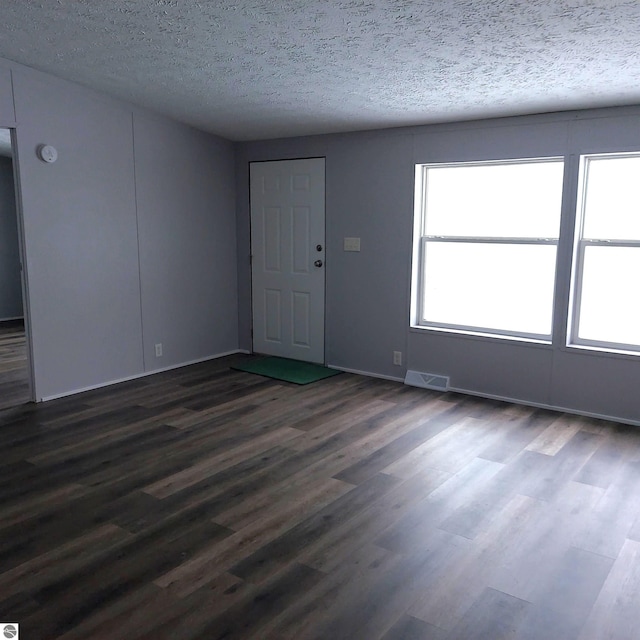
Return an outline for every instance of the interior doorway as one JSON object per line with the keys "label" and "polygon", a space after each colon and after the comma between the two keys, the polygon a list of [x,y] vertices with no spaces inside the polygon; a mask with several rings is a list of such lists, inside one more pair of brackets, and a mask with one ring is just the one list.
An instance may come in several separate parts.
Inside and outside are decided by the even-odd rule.
{"label": "interior doorway", "polygon": [[25,313],[24,286],[22,274],[22,260],[20,224],[16,191],[16,179],[11,130],[0,127],[0,411],[32,400],[30,377],[30,366]]}

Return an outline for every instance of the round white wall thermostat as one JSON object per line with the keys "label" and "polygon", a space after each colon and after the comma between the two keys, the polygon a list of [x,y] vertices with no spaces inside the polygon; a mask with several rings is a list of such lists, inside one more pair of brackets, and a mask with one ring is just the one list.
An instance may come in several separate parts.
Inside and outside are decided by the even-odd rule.
{"label": "round white wall thermostat", "polygon": [[58,156],[57,150],[53,146],[49,145],[40,145],[38,148],[38,155],[41,160],[47,163],[51,163],[55,162]]}

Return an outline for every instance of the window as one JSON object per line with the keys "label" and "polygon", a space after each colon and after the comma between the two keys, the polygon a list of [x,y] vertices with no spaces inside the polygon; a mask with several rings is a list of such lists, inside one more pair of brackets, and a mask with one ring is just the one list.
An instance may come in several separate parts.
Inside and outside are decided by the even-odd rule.
{"label": "window", "polygon": [[637,282],[640,271],[640,153],[630,154],[589,155],[581,157],[581,166],[573,282],[573,309],[570,332],[570,343],[624,351],[640,351],[640,296],[637,291]]}
{"label": "window", "polygon": [[414,299],[413,316],[414,326],[550,341],[551,334],[556,258],[560,221],[564,160],[557,158],[416,166],[416,265],[413,282]]}

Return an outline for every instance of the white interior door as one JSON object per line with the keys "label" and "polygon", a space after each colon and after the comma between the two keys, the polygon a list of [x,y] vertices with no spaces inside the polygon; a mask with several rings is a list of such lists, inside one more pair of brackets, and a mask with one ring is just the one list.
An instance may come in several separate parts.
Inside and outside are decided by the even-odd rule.
{"label": "white interior door", "polygon": [[252,267],[253,348],[254,352],[319,363],[324,363],[325,267],[325,163],[323,158],[250,163]]}

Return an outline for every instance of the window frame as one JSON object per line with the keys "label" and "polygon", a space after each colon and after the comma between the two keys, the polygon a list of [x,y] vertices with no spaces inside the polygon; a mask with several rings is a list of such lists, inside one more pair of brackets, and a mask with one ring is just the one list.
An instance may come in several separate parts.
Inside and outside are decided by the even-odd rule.
{"label": "window frame", "polygon": [[[419,329],[436,330],[487,337],[552,344],[557,280],[558,251],[562,218],[563,191],[565,186],[564,173],[566,161],[564,156],[547,156],[545,157],[500,159],[496,160],[431,163],[419,163],[415,165],[415,178],[416,192],[414,218],[414,231],[417,240],[414,244],[414,262],[418,268],[414,272],[415,293],[412,304],[412,327]],[[429,321],[424,319],[425,295],[424,297],[425,259],[428,242],[435,243],[458,243],[552,246],[556,247],[550,330],[549,334],[541,334],[519,331],[450,323]],[[502,166],[516,164],[559,163],[563,166],[563,176],[558,218],[558,236],[554,238],[542,237],[511,237],[445,236],[429,235],[425,233],[427,216],[426,206],[428,182],[428,170],[434,168],[485,166]]]}
{"label": "window frame", "polygon": [[632,248],[640,249],[640,240],[600,239],[587,239],[583,237],[584,233],[589,165],[592,159],[600,159],[604,158],[619,159],[633,157],[640,158],[640,151],[630,151],[626,152],[610,152],[581,154],[578,181],[578,196],[576,206],[576,214],[572,268],[570,303],[568,320],[567,341],[567,347],[590,348],[609,352],[640,356],[640,345],[582,338],[578,336],[580,322],[583,285],[584,265],[586,247],[593,246]]}

